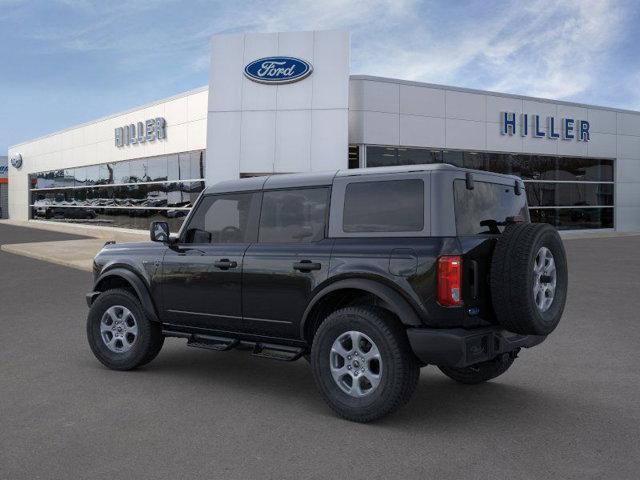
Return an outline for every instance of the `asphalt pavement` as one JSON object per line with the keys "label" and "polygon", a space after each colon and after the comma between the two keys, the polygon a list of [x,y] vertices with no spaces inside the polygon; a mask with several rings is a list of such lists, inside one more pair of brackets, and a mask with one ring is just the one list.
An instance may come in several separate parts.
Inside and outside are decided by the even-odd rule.
{"label": "asphalt pavement", "polygon": [[[183,478],[232,479],[411,479],[415,478],[486,479],[636,479],[640,477],[640,326],[639,305],[640,237],[566,241],[570,268],[570,293],[565,316],[555,333],[538,348],[523,351],[513,367],[498,379],[479,386],[455,384],[432,367],[423,369],[415,396],[403,410],[376,423],[362,426],[336,418],[319,397],[308,365],[303,360],[289,363],[254,358],[244,352],[216,352],[187,348],[184,340],[168,339],[157,360],[132,373],[106,370],[92,355],[85,339],[86,306],[83,295],[91,286],[91,274],[0,251],[0,479],[174,479]],[[0,225],[0,244],[54,239],[52,233]]]}

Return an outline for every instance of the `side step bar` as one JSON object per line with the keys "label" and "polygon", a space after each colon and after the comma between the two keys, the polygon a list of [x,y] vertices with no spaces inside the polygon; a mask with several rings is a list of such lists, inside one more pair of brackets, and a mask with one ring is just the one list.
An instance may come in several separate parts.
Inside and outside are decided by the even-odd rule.
{"label": "side step bar", "polygon": [[198,348],[202,348],[217,351],[227,351],[235,348],[243,350],[251,350],[251,354],[254,356],[284,361],[294,361],[303,356],[306,350],[300,347],[259,342],[254,342],[218,336],[199,334],[193,334],[177,331],[163,329],[162,334],[167,337],[187,338],[187,346]]}
{"label": "side step bar", "polygon": [[299,359],[305,352],[304,348],[262,343],[255,343],[252,353],[253,356],[268,358],[276,360],[293,361]]}
{"label": "side step bar", "polygon": [[209,349],[219,351],[225,351],[234,348],[239,344],[239,340],[221,337],[204,335],[191,335],[188,339],[187,346],[192,347]]}

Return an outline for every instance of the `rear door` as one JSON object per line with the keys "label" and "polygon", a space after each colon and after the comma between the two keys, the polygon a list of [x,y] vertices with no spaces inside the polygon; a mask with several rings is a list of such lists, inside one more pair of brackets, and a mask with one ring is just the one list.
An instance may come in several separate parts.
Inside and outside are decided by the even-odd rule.
{"label": "rear door", "polygon": [[258,242],[250,246],[245,253],[243,275],[243,306],[244,328],[247,332],[281,338],[299,338],[300,321],[313,291],[327,276],[333,241],[326,238],[326,230],[330,192],[330,187],[309,187],[293,189],[265,191],[263,195]]}
{"label": "rear door", "polygon": [[524,221],[530,221],[524,189],[522,185],[516,190],[514,180],[475,173],[473,185],[468,185],[464,178],[453,179],[453,192],[455,215],[455,227],[463,256],[463,273],[462,296],[465,302],[465,326],[474,327],[480,319],[491,320],[494,316],[488,279],[496,240],[501,233],[510,217],[519,217]]}

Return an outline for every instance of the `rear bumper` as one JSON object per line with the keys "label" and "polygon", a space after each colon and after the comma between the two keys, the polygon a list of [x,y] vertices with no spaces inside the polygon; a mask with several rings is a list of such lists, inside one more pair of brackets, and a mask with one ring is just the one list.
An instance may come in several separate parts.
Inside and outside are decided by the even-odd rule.
{"label": "rear bumper", "polygon": [[530,348],[543,342],[547,336],[527,335],[522,335],[510,332],[498,327],[485,327],[467,330],[460,328],[446,329],[408,328],[407,333],[414,354],[425,364],[453,367],[464,367],[492,359],[501,354],[511,352],[519,348]]}

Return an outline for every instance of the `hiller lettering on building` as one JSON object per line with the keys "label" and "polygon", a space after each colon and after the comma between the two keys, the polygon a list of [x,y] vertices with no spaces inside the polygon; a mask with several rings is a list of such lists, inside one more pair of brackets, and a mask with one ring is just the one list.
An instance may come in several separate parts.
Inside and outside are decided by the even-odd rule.
{"label": "hiller lettering on building", "polygon": [[121,127],[115,128],[115,146],[120,147],[154,141],[166,138],[166,123],[164,118],[160,117],[153,119],[149,119],[143,122],[139,122]]}
{"label": "hiller lettering on building", "polygon": [[553,116],[548,116],[542,121],[540,115],[523,113],[519,115],[513,112],[501,112],[500,117],[500,126],[502,135],[514,135],[517,131],[523,137],[530,136],[537,138],[542,138],[583,141],[588,142],[590,138],[589,130],[590,126],[589,122],[585,120],[578,120],[571,118],[563,118],[559,121]]}

